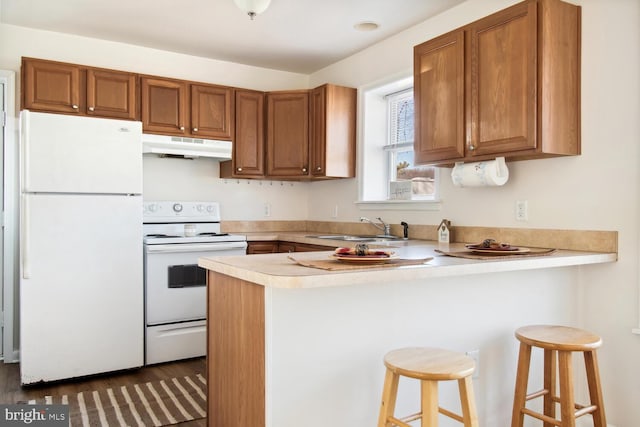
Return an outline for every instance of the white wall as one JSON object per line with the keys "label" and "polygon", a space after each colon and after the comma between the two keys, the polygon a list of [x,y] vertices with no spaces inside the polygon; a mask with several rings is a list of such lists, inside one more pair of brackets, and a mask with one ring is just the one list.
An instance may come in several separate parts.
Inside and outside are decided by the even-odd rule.
{"label": "white wall", "polygon": [[[186,201],[213,200],[221,202],[221,220],[297,220],[306,218],[308,213],[309,183],[278,181],[219,179],[219,163],[204,159],[191,160],[171,158],[161,158],[151,155],[145,155],[143,162],[144,177],[143,196],[145,200],[182,200]],[[265,204],[269,204],[270,216],[265,215]]]}
{"label": "white wall", "polygon": [[[566,308],[574,322],[603,335],[605,345],[601,352],[601,368],[609,423],[618,427],[640,426],[640,389],[637,385],[640,372],[640,337],[631,334],[631,328],[638,327],[638,238],[640,234],[638,223],[640,105],[640,4],[637,0],[575,0],[582,8],[582,140],[583,154],[578,157],[509,163],[511,180],[502,188],[472,189],[453,188],[444,170],[441,192],[442,208],[438,212],[410,211],[361,212],[353,202],[357,199],[357,180],[345,180],[285,186],[283,192],[272,190],[268,183],[217,180],[217,165],[198,160],[192,162],[168,159],[145,159],[145,198],[215,198],[224,202],[223,219],[262,219],[262,203],[272,203],[272,219],[307,219],[330,220],[335,204],[339,207],[338,220],[352,221],[364,214],[381,217],[394,223],[404,220],[410,223],[436,224],[445,216],[456,225],[619,230],[619,261],[612,265],[579,268],[580,283],[571,302]],[[515,3],[511,0],[471,0],[310,76],[268,70],[121,44],[26,29],[0,24],[0,68],[18,71],[21,55],[264,90],[309,87],[326,82],[363,87],[411,68],[414,45]],[[473,315],[492,316],[496,295],[487,295],[485,299],[479,298]],[[514,202],[524,199],[529,201],[529,221],[525,223],[514,221]],[[498,398],[489,384],[484,399]],[[564,274],[550,274],[555,280],[562,281]],[[540,319],[550,319],[541,313]]]}
{"label": "white wall", "polygon": [[[510,180],[504,187],[480,189],[454,188],[448,176],[449,170],[442,169],[442,208],[439,212],[397,211],[381,211],[382,217],[394,223],[404,220],[410,223],[437,224],[443,217],[452,220],[452,224],[539,228],[619,230],[619,261],[615,264],[581,269],[581,283],[569,311],[576,310],[574,322],[602,335],[605,343],[601,353],[601,366],[609,423],[619,427],[640,426],[640,389],[637,385],[640,377],[640,337],[630,333],[638,324],[638,259],[639,216],[640,80],[640,2],[636,0],[571,0],[582,7],[582,156],[509,163]],[[412,46],[517,2],[512,0],[470,0],[450,10],[312,75],[311,85],[327,80],[337,80],[360,88],[410,68],[412,64]],[[341,205],[341,219],[357,218],[361,213],[353,203],[357,198],[357,183],[353,181],[314,184],[309,209],[312,220],[324,217],[328,206]],[[514,205],[516,200],[529,200],[529,222],[515,222]]]}

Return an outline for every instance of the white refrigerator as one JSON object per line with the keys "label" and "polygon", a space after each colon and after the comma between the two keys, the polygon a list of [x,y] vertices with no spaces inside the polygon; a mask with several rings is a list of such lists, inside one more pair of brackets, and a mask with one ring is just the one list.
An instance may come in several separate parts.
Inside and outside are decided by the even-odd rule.
{"label": "white refrigerator", "polygon": [[20,117],[20,329],[20,367],[22,385],[70,378],[142,366],[144,346],[143,325],[142,173],[141,122],[71,116],[23,111]]}

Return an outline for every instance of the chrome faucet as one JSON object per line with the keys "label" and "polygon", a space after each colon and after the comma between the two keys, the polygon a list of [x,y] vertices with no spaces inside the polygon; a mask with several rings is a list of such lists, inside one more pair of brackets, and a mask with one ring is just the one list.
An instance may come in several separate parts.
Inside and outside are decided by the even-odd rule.
{"label": "chrome faucet", "polygon": [[360,217],[360,222],[367,222],[379,229],[383,231],[385,236],[390,236],[390,225],[386,223],[379,217],[377,219],[382,224],[377,224],[365,217]]}

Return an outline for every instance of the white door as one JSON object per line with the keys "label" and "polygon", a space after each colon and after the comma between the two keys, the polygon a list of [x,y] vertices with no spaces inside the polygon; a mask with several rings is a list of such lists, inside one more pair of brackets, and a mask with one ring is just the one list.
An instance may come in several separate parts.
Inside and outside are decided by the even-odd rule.
{"label": "white door", "polygon": [[141,126],[140,122],[70,116],[58,114],[38,113],[23,111],[21,115],[21,148],[23,156],[23,192],[44,192],[142,194],[142,167]]}
{"label": "white door", "polygon": [[143,287],[142,202],[140,196],[90,195],[39,195],[22,195],[20,317],[21,353],[21,378],[23,384],[74,377],[135,367],[143,366]]}

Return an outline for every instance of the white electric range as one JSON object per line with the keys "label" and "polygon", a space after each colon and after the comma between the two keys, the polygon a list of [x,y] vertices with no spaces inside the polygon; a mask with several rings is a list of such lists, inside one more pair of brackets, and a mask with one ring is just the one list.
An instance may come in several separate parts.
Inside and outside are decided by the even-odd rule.
{"label": "white electric range", "polygon": [[152,201],[143,203],[145,314],[145,365],[153,364],[206,355],[206,271],[197,265],[199,257],[209,256],[244,255],[247,245],[245,235],[220,233],[220,207],[218,202],[194,202]]}

